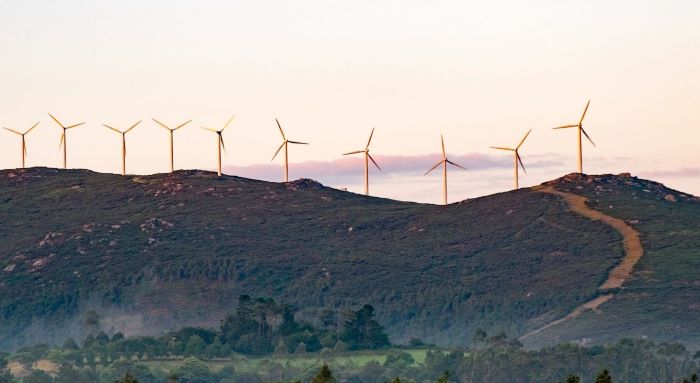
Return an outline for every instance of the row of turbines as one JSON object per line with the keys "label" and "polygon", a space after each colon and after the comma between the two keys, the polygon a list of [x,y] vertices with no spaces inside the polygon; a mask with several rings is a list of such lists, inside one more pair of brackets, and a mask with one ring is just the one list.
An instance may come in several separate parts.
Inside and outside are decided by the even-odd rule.
{"label": "row of turbines", "polygon": [[[578,123],[560,126],[552,129],[563,129],[576,128],[578,140],[578,172],[583,174],[583,155],[582,140],[584,136],[594,147],[595,144],[583,127],[583,123],[590,105],[590,99],[586,105]],[[370,161],[381,172],[380,166],[370,154],[370,146],[375,129],[373,127],[364,149],[349,152],[342,155],[346,156],[360,154],[364,155],[364,194],[369,195],[369,165]],[[425,176],[442,165],[443,204],[447,204],[447,174],[448,164],[467,171],[467,168],[450,160],[447,156],[443,137],[441,134],[441,143],[442,159],[425,173]],[[288,139],[279,121],[275,119],[276,124],[283,141],[273,155],[272,160],[276,158],[280,152],[284,149],[284,181],[289,182],[289,155],[288,144],[306,145],[310,143]],[[526,172],[519,150],[532,131],[530,128],[514,148],[495,146],[490,148],[494,149],[512,152],[514,157],[514,183],[515,189],[519,189],[519,168]],[[200,127],[217,135],[217,163],[218,175],[222,176],[222,148],[225,152],[223,132],[229,127],[235,116],[229,119],[220,129],[205,127]],[[59,149],[63,149],[63,169],[67,168],[67,131],[85,124],[85,122],[65,125],[49,112],[50,118],[56,123],[61,130]],[[101,125],[121,135],[122,151],[122,175],[126,175],[126,158],[127,152],[126,135],[143,122],[139,121],[124,129],[119,129],[106,123]],[[187,121],[173,127],[153,118],[152,120],[159,126],[167,130],[169,134],[170,171],[174,172],[174,132],[190,124],[192,120]],[[21,164],[24,169],[27,155],[27,149],[25,136],[37,127],[41,122],[37,122],[27,130],[23,132],[5,127],[4,129],[21,137]]]}

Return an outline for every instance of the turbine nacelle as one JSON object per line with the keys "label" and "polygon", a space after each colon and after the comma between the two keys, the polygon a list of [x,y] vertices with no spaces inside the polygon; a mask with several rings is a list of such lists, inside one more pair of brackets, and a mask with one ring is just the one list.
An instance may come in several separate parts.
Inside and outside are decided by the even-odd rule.
{"label": "turbine nacelle", "polygon": [[371,132],[367,143],[365,149],[346,153],[343,154],[343,156],[358,154],[365,154],[365,195],[369,195],[369,166],[368,164],[370,160],[376,168],[381,171],[380,167],[371,155],[369,149],[375,128],[373,127]]}
{"label": "turbine nacelle", "polygon": [[489,148],[499,150],[510,151],[514,153],[515,157],[515,165],[514,163],[515,169],[515,189],[519,189],[519,181],[518,166],[519,164],[526,175],[527,173],[525,168],[521,157],[519,153],[519,149],[521,148],[525,141],[531,133],[532,129],[529,129],[519,143],[515,148],[505,147],[495,147],[493,146]]}
{"label": "turbine nacelle", "polygon": [[583,122],[584,120],[590,105],[590,99],[586,105],[579,121],[577,124],[573,124],[561,126],[552,128],[556,130],[561,129],[578,128],[579,137],[578,144],[579,156],[578,160],[579,164],[579,173],[583,173],[583,159],[582,150],[581,135],[585,136],[588,141],[595,147],[597,146],[590,137],[583,127]]}
{"label": "turbine nacelle", "polygon": [[285,151],[285,163],[284,167],[285,171],[285,182],[289,182],[288,161],[288,144],[308,145],[309,143],[297,141],[289,140],[286,136],[282,128],[280,123],[277,118],[275,120],[283,140],[283,141],[274,154],[271,161],[275,159],[279,153],[284,147]]}
{"label": "turbine nacelle", "polygon": [[[224,140],[222,134],[234,119],[236,115],[233,115],[223,126],[220,130],[205,127],[201,127],[202,129],[210,131],[216,133],[218,137],[217,142],[218,169],[218,175],[220,176],[222,175],[221,162],[221,151],[222,147],[225,153],[226,151]],[[189,121],[178,127],[178,128],[186,125]]]}
{"label": "turbine nacelle", "polygon": [[21,138],[21,160],[22,168],[26,167],[25,166],[25,159],[27,156],[27,150],[25,136],[38,126],[40,122],[36,122],[34,125],[24,132],[23,133],[13,129],[5,127],[2,127],[6,130],[12,133],[19,135]]}
{"label": "turbine nacelle", "polygon": [[425,176],[441,165],[443,166],[443,204],[447,206],[447,165],[449,164],[466,171],[468,169],[452,161],[447,157],[445,147],[443,135],[441,135],[442,160],[441,160],[424,174]]}

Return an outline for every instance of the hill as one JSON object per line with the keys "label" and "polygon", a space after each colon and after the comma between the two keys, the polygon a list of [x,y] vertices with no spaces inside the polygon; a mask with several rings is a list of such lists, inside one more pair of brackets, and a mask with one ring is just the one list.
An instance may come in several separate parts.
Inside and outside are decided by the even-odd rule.
{"label": "hill", "polygon": [[61,342],[69,336],[79,339],[97,326],[108,332],[122,331],[126,334],[157,334],[186,325],[214,326],[234,308],[239,295],[266,296],[296,305],[304,319],[315,320],[323,312],[372,304],[394,342],[405,342],[414,337],[444,345],[466,345],[477,328],[520,336],[542,328],[600,296],[613,295],[605,304],[524,339],[527,345],[541,345],[562,340],[603,340],[630,334],[697,342],[699,296],[697,268],[700,214],[698,199],[631,176],[568,176],[549,184],[553,189],[589,198],[591,208],[629,223],[639,232],[645,251],[622,288],[600,289],[626,255],[619,232],[604,220],[593,220],[571,210],[563,196],[533,188],[503,193],[444,206],[417,204],[363,196],[328,188],[310,180],[272,183],[194,170],[148,176],[122,176],[85,171],[37,168],[0,171],[0,350],[38,342]]}

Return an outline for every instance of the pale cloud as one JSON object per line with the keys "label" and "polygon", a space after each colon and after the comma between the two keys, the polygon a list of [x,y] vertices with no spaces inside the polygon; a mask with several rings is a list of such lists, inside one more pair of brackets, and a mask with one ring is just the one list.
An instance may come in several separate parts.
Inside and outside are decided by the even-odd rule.
{"label": "pale cloud", "polygon": [[[346,157],[328,161],[307,161],[290,164],[290,178],[309,178],[321,181],[325,180],[333,183],[342,182],[346,179],[356,178],[363,173],[363,162],[362,155],[355,157]],[[370,163],[370,172],[393,177],[422,175],[441,159],[441,154],[427,154],[410,156],[378,155],[373,156],[381,168],[381,172]],[[448,158],[472,171],[478,171],[502,169],[511,169],[513,165],[512,157],[505,155],[488,155],[477,153],[449,156]],[[275,181],[279,180],[283,173],[282,166],[279,161],[276,163],[251,165],[247,166],[224,166],[224,173],[250,178]],[[532,155],[524,159],[528,169],[539,169],[557,166],[562,166],[563,162],[560,155],[552,154]]]}

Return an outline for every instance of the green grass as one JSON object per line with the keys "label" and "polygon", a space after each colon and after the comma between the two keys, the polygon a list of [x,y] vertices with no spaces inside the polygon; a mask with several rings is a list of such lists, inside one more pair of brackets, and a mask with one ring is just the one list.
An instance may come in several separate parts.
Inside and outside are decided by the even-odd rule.
{"label": "green grass", "polygon": [[[318,353],[296,356],[274,356],[255,358],[247,358],[243,356],[238,356],[231,359],[233,360],[213,360],[204,362],[211,371],[216,372],[220,370],[225,366],[232,365],[236,371],[243,372],[256,372],[261,363],[272,363],[291,366],[299,369],[316,368],[326,362],[334,366],[355,367],[362,367],[373,361],[383,365],[389,353],[399,351],[409,353],[414,358],[415,362],[412,366],[417,366],[423,363],[426,355],[427,349],[391,349],[387,350],[347,352],[324,359]],[[163,371],[171,371],[181,364],[181,360],[156,360],[143,362],[150,368]]]}

